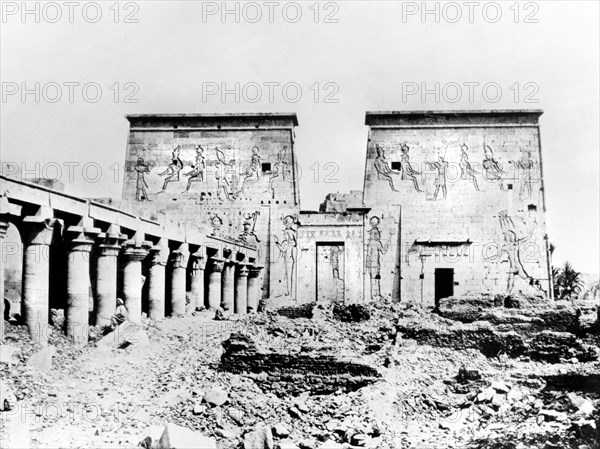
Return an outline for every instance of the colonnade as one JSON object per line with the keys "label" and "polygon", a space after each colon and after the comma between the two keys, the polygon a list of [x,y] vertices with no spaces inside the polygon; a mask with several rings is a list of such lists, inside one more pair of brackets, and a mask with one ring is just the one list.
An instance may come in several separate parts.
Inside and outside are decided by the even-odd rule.
{"label": "colonnade", "polygon": [[[148,240],[143,232],[129,231],[129,236],[116,224],[111,224],[105,232],[95,226],[94,220],[87,217],[74,226],[67,226],[59,234],[67,254],[65,317],[64,330],[74,344],[87,344],[89,325],[109,325],[116,308],[118,291],[128,311],[129,321],[141,323],[143,296],[147,299],[148,317],[155,320],[170,316],[183,316],[203,307],[214,309],[221,307],[229,312],[242,315],[256,312],[260,296],[259,278],[262,268],[253,263],[246,253],[236,250],[236,245],[218,244],[189,244],[155,236]],[[55,226],[58,220],[43,213],[17,218],[0,213],[0,243],[5,236],[10,222],[14,222],[21,231],[23,250],[22,290],[21,305],[22,317],[33,339],[47,345],[49,322],[51,264],[62,262],[51,260],[51,246],[56,243]],[[0,267],[0,292],[4,292],[3,267]],[[4,263],[0,244],[0,260]]]}

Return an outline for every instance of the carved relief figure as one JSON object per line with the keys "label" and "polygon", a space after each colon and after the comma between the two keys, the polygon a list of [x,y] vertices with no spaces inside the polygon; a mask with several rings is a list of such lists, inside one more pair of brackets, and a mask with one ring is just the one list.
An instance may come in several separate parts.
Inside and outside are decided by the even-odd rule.
{"label": "carved relief figure", "polygon": [[409,179],[412,180],[414,187],[417,192],[422,192],[418,185],[417,175],[422,173],[413,169],[409,159],[409,146],[404,143],[401,147],[401,178],[404,182]]}
{"label": "carved relief figure", "polygon": [[227,172],[235,165],[235,160],[227,161],[226,162],[224,153],[215,146],[215,149],[217,157],[217,161],[215,165],[215,175],[217,182],[217,194],[220,200],[223,194],[227,200],[234,200],[235,198],[234,190],[231,185],[231,183],[227,176]]}
{"label": "carved relief figure", "polygon": [[376,148],[377,156],[374,161],[374,168],[376,169],[378,178],[379,180],[383,179],[387,180],[392,190],[397,192],[398,191],[394,186],[393,180],[391,174],[397,175],[398,173],[393,172],[386,160],[385,153],[383,149],[380,145],[376,144]]}
{"label": "carved relief figure", "polygon": [[221,236],[221,231],[220,229],[223,224],[223,221],[218,214],[216,214],[212,216],[211,221],[211,225],[213,229],[211,235],[217,237]]}
{"label": "carved relief figure", "polygon": [[380,299],[382,297],[380,289],[381,269],[381,256],[387,252],[388,246],[381,243],[381,234],[379,229],[380,219],[377,217],[372,217],[370,220],[371,229],[369,231],[369,238],[367,246],[366,263],[370,278],[370,295],[372,300]]}
{"label": "carved relief figure", "polygon": [[435,162],[424,162],[430,169],[436,170],[436,176],[434,184],[435,186],[435,190],[433,200],[436,200],[441,188],[443,195],[445,200],[447,196],[446,175],[448,167],[448,163],[441,154],[438,154],[438,160]]}
{"label": "carved relief figure", "polygon": [[518,237],[512,218],[508,215],[506,211],[501,211],[499,214],[500,225],[503,232],[503,242],[500,250],[501,254],[506,254],[509,263],[506,294],[510,294],[514,287],[516,277],[526,280],[531,286],[535,286],[540,289],[539,283],[530,276],[525,269],[522,259],[522,245],[530,240],[537,224],[537,222],[534,223],[525,235]]}
{"label": "carved relief figure", "polygon": [[238,239],[247,244],[255,245],[261,243],[255,232],[256,221],[260,213],[257,211],[250,214],[244,214],[243,231],[240,235]]}
{"label": "carved relief figure", "polygon": [[461,179],[466,180],[470,180],[477,191],[480,191],[476,177],[477,172],[473,168],[469,160],[468,151],[468,147],[464,142],[461,146],[461,159],[459,164],[461,172]]}
{"label": "carved relief figure", "polygon": [[204,182],[205,167],[206,168],[205,160],[203,154],[204,150],[200,145],[196,145],[196,151],[195,162],[192,166],[192,171],[184,174],[184,176],[188,176],[188,180],[186,188],[183,193],[188,193],[193,183],[198,182]]}
{"label": "carved relief figure", "polygon": [[501,190],[505,190],[503,183],[503,176],[505,173],[498,162],[494,157],[492,149],[488,145],[484,144],[484,155],[483,166],[485,173],[485,179],[493,181],[497,181],[499,186]]}
{"label": "carved relief figure", "polygon": [[148,197],[147,190],[148,186],[145,179],[145,174],[150,173],[150,168],[145,162],[143,158],[138,157],[136,165],[134,168],[137,177],[136,180],[136,201],[151,201]]}
{"label": "carved relief figure", "polygon": [[246,184],[255,183],[259,181],[260,179],[261,162],[258,147],[254,146],[252,149],[252,154],[250,163],[245,170],[241,175],[243,179],[242,185],[240,191],[244,189]]}
{"label": "carved relief figure", "polygon": [[333,279],[343,280],[340,276],[339,268],[340,262],[340,254],[343,250],[343,248],[339,246],[332,245],[330,248],[330,258],[332,270]]}
{"label": "carved relief figure", "polygon": [[166,176],[163,185],[162,189],[159,193],[165,193],[168,183],[173,182],[179,181],[180,177],[180,173],[183,168],[183,164],[179,157],[180,153],[180,145],[177,145],[172,152],[172,161],[168,166],[166,170],[159,174],[159,176]]}
{"label": "carved relief figure", "polygon": [[520,189],[519,196],[522,200],[526,196],[527,198],[531,198],[532,188],[532,172],[534,168],[534,163],[531,159],[531,151],[525,151],[522,156],[520,160],[516,164],[521,173],[522,177],[522,183]]}
{"label": "carved relief figure", "polygon": [[274,237],[275,243],[280,252],[280,256],[283,260],[285,269],[284,273],[285,289],[285,294],[292,297],[295,301],[296,289],[296,272],[298,251],[297,244],[297,232],[296,227],[297,223],[297,219],[291,215],[287,215],[283,219],[284,228],[282,241],[275,235]]}
{"label": "carved relief figure", "polygon": [[285,161],[287,149],[287,146],[284,146],[282,150],[278,153],[277,157],[278,161],[274,164],[270,173],[268,187],[266,192],[273,191],[273,181],[281,175],[284,181],[286,179],[288,168],[288,163]]}

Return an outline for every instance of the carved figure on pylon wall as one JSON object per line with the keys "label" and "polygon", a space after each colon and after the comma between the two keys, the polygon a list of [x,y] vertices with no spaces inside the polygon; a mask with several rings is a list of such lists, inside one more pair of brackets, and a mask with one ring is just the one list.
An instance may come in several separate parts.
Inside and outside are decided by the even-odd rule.
{"label": "carved figure on pylon wall", "polygon": [[268,187],[266,191],[267,192],[271,191],[274,195],[273,184],[275,179],[281,176],[285,182],[288,169],[288,163],[285,161],[287,149],[287,146],[283,146],[283,148],[277,155],[277,162],[273,166],[270,172],[269,176],[269,180]]}
{"label": "carved figure on pylon wall", "polygon": [[384,149],[380,145],[376,144],[376,151],[377,155],[374,161],[374,167],[377,172],[378,179],[380,180],[385,179],[389,184],[391,189],[396,192],[398,191],[394,185],[393,179],[391,175],[397,175],[398,173],[394,172],[390,167],[386,159]]}
{"label": "carved figure on pylon wall", "polygon": [[[539,280],[533,278],[527,271],[523,263],[528,257],[531,258],[532,254],[524,254],[523,248],[531,239],[534,231],[537,225],[537,221],[535,221],[525,234],[519,235],[512,218],[506,211],[500,211],[499,216],[499,220],[503,235],[503,242],[499,252],[506,255],[509,264],[508,271],[506,293],[507,295],[512,293],[515,283],[515,278],[520,278],[526,281],[528,285],[534,288],[538,291],[543,291]],[[537,253],[537,247],[535,244],[534,247]]]}
{"label": "carved figure on pylon wall", "polygon": [[381,256],[387,253],[388,247],[387,243],[384,247],[381,241],[381,233],[379,229],[380,220],[379,217],[373,216],[369,221],[371,228],[369,231],[369,238],[367,246],[366,263],[370,279],[370,294],[371,300],[382,299],[380,284],[381,276]]}
{"label": "carved figure on pylon wall", "polygon": [[297,242],[297,218],[291,215],[286,215],[282,220],[284,225],[283,236],[280,242],[278,235],[273,236],[276,245],[280,252],[280,257],[284,263],[284,271],[285,295],[290,296],[294,301],[296,298],[296,275],[298,251]]}
{"label": "carved figure on pylon wall", "polygon": [[172,158],[171,162],[168,166],[163,172],[159,173],[159,176],[166,176],[163,183],[162,190],[157,193],[165,193],[167,187],[169,183],[179,181],[180,177],[180,173],[183,168],[183,164],[180,158],[180,145],[177,145],[172,152]]}
{"label": "carved figure on pylon wall", "polygon": [[188,177],[187,185],[185,191],[181,193],[188,193],[193,183],[204,182],[206,165],[204,155],[203,156],[204,150],[200,145],[196,145],[196,150],[195,161],[192,166],[192,170],[183,175]]}
{"label": "carved figure on pylon wall", "polygon": [[494,157],[494,153],[490,146],[483,143],[484,155],[483,166],[485,174],[486,180],[497,181],[500,188],[500,190],[505,190],[503,183],[503,176],[505,173],[498,161]]}
{"label": "carved figure on pylon wall", "polygon": [[469,180],[473,185],[478,192],[480,190],[478,184],[476,177],[477,171],[473,169],[473,168],[469,160],[468,147],[464,142],[461,146],[461,157],[459,165],[461,172],[461,179],[465,180]]}
{"label": "carved figure on pylon wall", "polygon": [[150,173],[150,169],[142,157],[138,157],[134,170],[136,173],[136,201],[151,201],[148,196],[147,190],[148,186],[145,177],[145,175]]}
{"label": "carved figure on pylon wall", "polygon": [[435,186],[435,190],[433,200],[437,200],[438,195],[441,188],[444,200],[447,198],[447,191],[446,180],[447,170],[449,165],[444,156],[440,153],[438,153],[438,160],[434,162],[424,162],[428,167],[436,171],[436,176],[434,184]]}
{"label": "carved figure on pylon wall", "polygon": [[228,162],[226,161],[224,153],[215,146],[217,161],[215,165],[215,175],[217,182],[217,194],[219,199],[223,199],[223,195],[227,200],[235,200],[235,192],[234,179],[230,179],[229,174],[232,170],[230,169],[235,166],[235,159]]}
{"label": "carved figure on pylon wall", "polygon": [[411,180],[416,191],[418,192],[422,192],[418,184],[417,175],[422,173],[413,168],[410,162],[410,158],[409,153],[410,147],[406,143],[401,146],[401,157],[400,155],[401,163],[401,180],[404,181]]}

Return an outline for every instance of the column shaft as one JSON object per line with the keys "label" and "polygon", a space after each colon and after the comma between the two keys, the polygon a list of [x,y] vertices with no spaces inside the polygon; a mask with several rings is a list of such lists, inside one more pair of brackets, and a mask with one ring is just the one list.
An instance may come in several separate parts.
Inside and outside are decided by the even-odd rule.
{"label": "column shaft", "polygon": [[125,261],[123,272],[123,293],[125,306],[128,312],[129,320],[135,323],[141,323],[142,305],[142,261],[147,255],[149,245],[139,246],[128,245],[124,253]]}
{"label": "column shaft", "polygon": [[171,316],[181,316],[185,315],[186,303],[186,272],[189,252],[188,252],[186,244],[181,244],[178,249],[172,252],[171,257],[171,275],[170,290],[171,312]]}
{"label": "column shaft", "polygon": [[234,311],[236,314],[243,315],[247,314],[247,300],[248,278],[248,269],[246,264],[238,264],[237,276],[235,286],[235,306]]}
{"label": "column shaft", "polygon": [[192,268],[192,272],[190,294],[190,299],[191,301],[190,308],[192,312],[199,309],[204,306],[204,296],[205,284],[204,280],[205,268],[205,258],[196,254],[193,256]]}
{"label": "column shaft", "polygon": [[53,230],[54,220],[26,222],[27,234],[23,246],[22,301],[22,314],[32,339],[43,345],[47,345],[49,314],[49,268],[50,246]]}
{"label": "column shaft", "polygon": [[116,245],[101,244],[99,248],[100,252],[97,260],[96,269],[96,301],[94,315],[95,313],[95,324],[101,326],[106,326],[110,324],[110,320],[116,309],[117,289],[117,271],[118,267],[117,260],[120,248]]}
{"label": "column shaft", "polygon": [[225,260],[223,271],[222,280],[221,306],[224,310],[233,312],[234,306],[234,299],[235,277],[235,262],[231,260]]}
{"label": "column shaft", "polygon": [[256,313],[257,311],[260,298],[260,283],[259,278],[260,272],[263,267],[251,266],[249,269],[248,283],[247,294],[247,309],[248,313]]}
{"label": "column shaft", "polygon": [[208,265],[209,272],[208,285],[208,305],[209,309],[214,310],[218,309],[221,305],[222,275],[224,260],[217,258],[210,258]]}
{"label": "column shaft", "polygon": [[68,253],[67,270],[67,307],[65,315],[65,326],[66,334],[72,342],[78,345],[83,345],[87,344],[88,338],[89,302],[90,280],[89,272],[90,250],[93,242],[81,235],[71,241]]}

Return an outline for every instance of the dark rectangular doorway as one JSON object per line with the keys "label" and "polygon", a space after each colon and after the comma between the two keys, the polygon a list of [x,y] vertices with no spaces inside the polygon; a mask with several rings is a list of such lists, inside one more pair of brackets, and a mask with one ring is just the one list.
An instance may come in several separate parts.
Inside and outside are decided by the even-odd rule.
{"label": "dark rectangular doorway", "polygon": [[451,268],[435,268],[435,304],[437,308],[440,298],[445,298],[454,295],[454,270]]}

